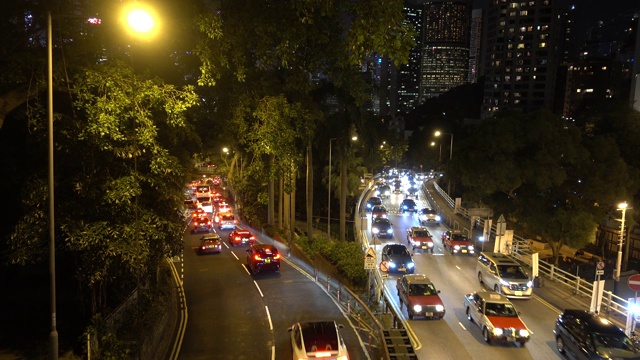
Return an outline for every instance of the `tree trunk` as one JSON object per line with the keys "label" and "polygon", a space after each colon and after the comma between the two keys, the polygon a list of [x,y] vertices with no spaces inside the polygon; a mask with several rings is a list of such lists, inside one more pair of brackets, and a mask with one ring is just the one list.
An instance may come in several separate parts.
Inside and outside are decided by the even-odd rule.
{"label": "tree trunk", "polygon": [[278,229],[283,229],[283,225],[284,203],[283,205],[284,199],[284,180],[282,176],[281,176],[279,180],[279,184],[278,205]]}
{"label": "tree trunk", "polygon": [[313,170],[312,155],[310,139],[307,145],[307,178],[306,185],[307,183],[306,195],[307,229],[307,235],[309,244],[312,244],[314,239],[313,234],[314,234],[313,229]]}
{"label": "tree trunk", "polygon": [[343,153],[340,166],[340,221],[339,225],[340,235],[339,237],[340,241],[346,241],[346,209],[347,187],[347,164],[344,158],[344,153]]}
{"label": "tree trunk", "polygon": [[290,217],[289,240],[289,249],[291,249],[294,235],[294,231],[296,226],[295,213],[295,202],[296,186],[295,188],[296,180],[296,170],[295,165],[292,161],[291,166],[291,174],[290,178],[291,184],[291,188],[292,188],[290,196]]}
{"label": "tree trunk", "polygon": [[[275,181],[270,175],[268,182],[268,216],[267,223],[269,226],[273,226],[275,222],[274,223],[275,208],[274,210],[275,200]],[[272,155],[269,160],[271,170],[273,168],[274,160],[274,156]]]}

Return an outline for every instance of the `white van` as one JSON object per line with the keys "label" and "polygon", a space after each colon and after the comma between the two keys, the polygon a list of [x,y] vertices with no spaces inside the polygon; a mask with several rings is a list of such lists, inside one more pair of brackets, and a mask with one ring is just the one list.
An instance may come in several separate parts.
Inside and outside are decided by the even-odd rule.
{"label": "white van", "polygon": [[485,285],[488,289],[492,290],[509,298],[530,298],[532,294],[533,283],[524,269],[518,262],[505,254],[493,252],[481,252],[477,262],[476,272],[479,282]]}
{"label": "white van", "polygon": [[197,198],[197,200],[203,210],[207,213],[213,213],[213,201],[211,196],[201,196]]}

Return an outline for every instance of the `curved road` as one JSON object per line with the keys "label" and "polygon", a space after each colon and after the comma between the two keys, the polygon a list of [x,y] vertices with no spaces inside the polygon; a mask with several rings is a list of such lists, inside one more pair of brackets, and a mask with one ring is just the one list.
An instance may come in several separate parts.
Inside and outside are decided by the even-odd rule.
{"label": "curved road", "polygon": [[291,349],[288,328],[295,322],[318,320],[333,320],[344,325],[343,334],[351,359],[367,359],[361,342],[349,321],[321,286],[285,257],[279,273],[251,274],[244,265],[247,247],[229,247],[228,240],[229,230],[216,230],[223,240],[222,254],[197,255],[196,250],[201,235],[194,235],[187,232],[184,237],[184,284],[188,313],[187,325],[179,356],[180,359],[291,359]]}

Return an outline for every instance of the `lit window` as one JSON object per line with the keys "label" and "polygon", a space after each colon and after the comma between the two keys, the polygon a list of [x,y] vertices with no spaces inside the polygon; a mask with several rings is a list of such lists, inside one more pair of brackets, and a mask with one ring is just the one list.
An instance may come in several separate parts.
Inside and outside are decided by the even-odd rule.
{"label": "lit window", "polygon": [[581,93],[581,89],[576,89],[577,94],[578,93]]}
{"label": "lit window", "polygon": [[607,70],[607,68],[608,67],[604,66],[603,65],[602,70]]}
{"label": "lit window", "polygon": [[540,48],[544,48],[547,47],[547,44],[544,42],[540,43],[539,46]]}
{"label": "lit window", "polygon": [[585,92],[590,93],[591,93],[595,90],[591,89],[585,89]]}

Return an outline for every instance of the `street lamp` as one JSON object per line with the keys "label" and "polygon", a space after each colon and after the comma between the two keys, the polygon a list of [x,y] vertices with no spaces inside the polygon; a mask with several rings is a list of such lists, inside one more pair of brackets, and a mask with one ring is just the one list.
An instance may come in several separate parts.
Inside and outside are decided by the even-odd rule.
{"label": "street lamp", "polygon": [[622,248],[624,240],[624,234],[625,236],[624,230],[626,210],[628,208],[628,204],[625,202],[618,204],[618,210],[622,210],[622,218],[620,219],[621,223],[621,227],[619,239],[616,268],[614,278],[615,281],[619,281],[620,277],[621,264],[622,260]]}
{"label": "street lamp", "polygon": [[[53,111],[53,71],[52,16],[51,11],[47,11],[47,26],[46,30],[47,42],[47,99],[48,103],[47,107],[48,127],[48,176],[49,198],[49,249],[50,295],[51,325],[49,351],[49,359],[58,359],[58,355],[59,349],[58,345],[56,291],[55,237],[54,184],[54,135],[53,120],[54,116]],[[148,33],[156,28],[153,21],[153,17],[151,9],[135,8],[127,8],[123,13],[127,18],[126,25],[136,33],[144,32]],[[143,26],[137,26],[141,21],[146,24]]]}
{"label": "street lamp", "polygon": [[[331,168],[332,164],[332,141],[342,139],[340,138],[329,138],[329,157],[328,180],[328,208],[327,229],[328,239],[332,238],[331,237],[330,229],[331,219],[330,221],[331,213],[331,178],[332,172]],[[356,141],[358,136],[353,135],[351,138],[352,141]]]}
{"label": "street lamp", "polygon": [[450,159],[448,160],[452,160],[453,142],[453,134],[451,133],[445,133],[438,131],[437,131],[433,134],[437,137],[438,137],[441,135],[449,135],[451,136],[450,149]]}
{"label": "street lamp", "polygon": [[[439,143],[439,162],[443,161],[441,160],[442,154],[442,145],[443,144]],[[435,146],[436,144],[435,142],[431,142],[430,146]]]}

